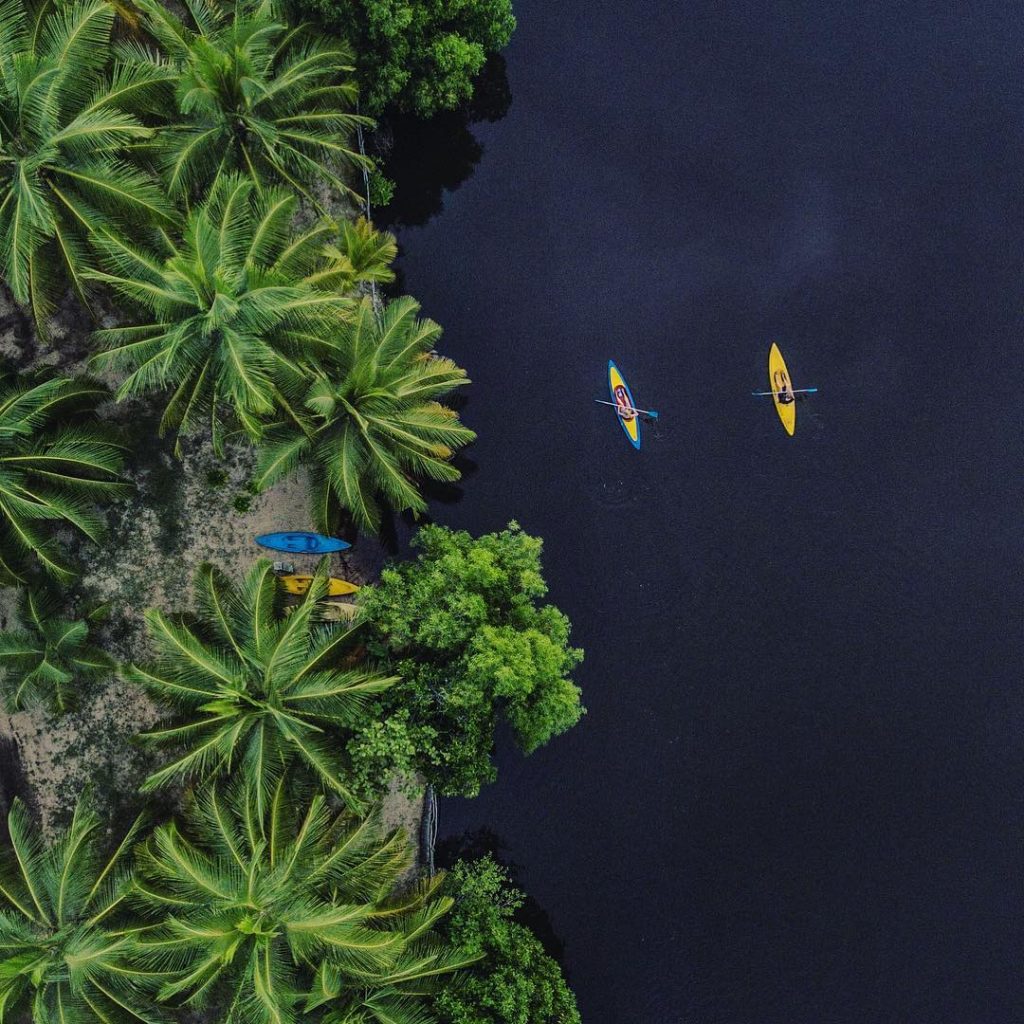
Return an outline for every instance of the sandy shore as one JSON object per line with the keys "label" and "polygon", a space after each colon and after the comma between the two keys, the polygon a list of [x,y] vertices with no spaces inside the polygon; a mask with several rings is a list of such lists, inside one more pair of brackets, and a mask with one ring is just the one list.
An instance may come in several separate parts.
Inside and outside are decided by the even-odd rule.
{"label": "sandy shore", "polygon": [[[133,454],[127,473],[137,488],[132,496],[109,507],[109,535],[102,546],[83,545],[78,553],[84,567],[81,585],[92,600],[110,602],[111,613],[100,634],[102,644],[121,662],[145,661],[149,648],[141,613],[150,606],[176,612],[192,606],[192,577],[200,564],[210,560],[233,578],[241,578],[259,556],[274,556],[254,543],[254,535],[275,530],[308,528],[308,486],[302,472],[261,495],[253,495],[247,488],[256,454],[244,445],[234,446],[221,461],[200,438],[189,442],[180,461],[171,454],[169,444],[156,441],[153,414],[136,402],[130,407],[111,404],[108,413],[143,450]],[[154,754],[137,743],[135,735],[159,720],[158,710],[143,692],[123,680],[113,679],[85,695],[77,711],[59,718],[39,712],[0,715],[0,743],[17,754],[0,760],[5,791],[21,791],[36,807],[47,832],[63,821],[81,791],[89,785],[116,818],[138,806],[137,786],[155,763]],[[0,309],[0,317],[8,314],[6,330],[0,330],[0,348],[22,368],[45,364],[80,373],[86,338],[67,316],[57,323],[53,347],[26,352],[23,322],[10,310]],[[361,584],[377,578],[385,552],[374,538],[361,538],[353,548],[332,558],[331,573]],[[417,841],[423,802],[393,783],[381,811],[388,826],[407,828],[412,844]],[[0,624],[13,622],[15,590],[0,590]],[[312,571],[318,559],[308,556],[287,556],[298,572]]]}

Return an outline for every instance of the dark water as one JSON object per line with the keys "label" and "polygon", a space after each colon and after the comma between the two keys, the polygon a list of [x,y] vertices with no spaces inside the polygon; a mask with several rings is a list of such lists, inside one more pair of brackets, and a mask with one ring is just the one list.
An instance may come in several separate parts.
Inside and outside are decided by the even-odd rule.
{"label": "dark water", "polygon": [[[512,104],[505,119],[473,129],[484,151],[476,170],[426,226],[401,230],[405,285],[446,328],[444,347],[475,380],[464,417],[481,434],[462,503],[436,508],[439,521],[484,533],[514,517],[546,539],[546,573],[588,656],[580,676],[590,714],[577,729],[529,759],[503,748],[499,782],[475,801],[442,804],[442,834],[490,825],[566,943],[566,963],[588,1024],[1010,1023],[1024,1020],[1022,852],[1024,723],[1021,545],[1024,357],[1024,16],[1018,3],[518,3],[520,29],[507,55]],[[623,367],[638,400],[663,414],[638,455],[602,406],[608,357]],[[798,385],[823,389],[799,408],[797,436],[786,437],[771,407],[748,393],[765,385],[770,340],[778,339]]]}

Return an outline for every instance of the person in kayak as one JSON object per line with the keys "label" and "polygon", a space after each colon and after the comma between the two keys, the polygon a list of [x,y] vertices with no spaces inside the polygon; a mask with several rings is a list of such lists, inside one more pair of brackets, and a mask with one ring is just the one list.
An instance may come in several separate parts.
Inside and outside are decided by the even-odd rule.
{"label": "person in kayak", "polygon": [[777,396],[780,403],[786,405],[801,400],[806,396],[802,393],[798,395],[794,391],[787,376],[777,372],[774,380]]}
{"label": "person in kayak", "polygon": [[637,412],[631,405],[624,388],[620,386],[616,390],[615,394],[617,414],[624,420],[630,420],[636,417]]}

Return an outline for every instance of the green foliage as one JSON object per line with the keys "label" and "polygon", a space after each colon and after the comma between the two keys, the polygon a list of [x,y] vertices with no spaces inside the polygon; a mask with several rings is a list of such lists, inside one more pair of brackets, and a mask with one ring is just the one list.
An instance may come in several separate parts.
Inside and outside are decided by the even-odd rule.
{"label": "green foliage", "polygon": [[395,280],[395,274],[390,266],[397,254],[396,240],[390,233],[378,231],[365,217],[361,216],[354,221],[343,221],[339,243],[335,246],[328,246],[325,252],[336,275],[336,287],[349,292],[363,283],[389,284]]}
{"label": "green foliage", "polygon": [[388,206],[394,198],[396,186],[396,182],[387,176],[376,167],[369,175],[369,190],[368,199],[372,208],[380,208]]}
{"label": "green foliage", "polygon": [[484,958],[460,977],[460,983],[441,992],[434,1005],[441,1024],[581,1024],[573,993],[568,987],[558,963],[548,955],[532,931],[515,920],[516,911],[523,905],[524,895],[512,886],[505,870],[488,857],[472,862],[458,862],[446,878],[444,892],[454,898],[456,904],[442,927],[446,940],[469,953],[479,953]]}
{"label": "green foliage", "polygon": [[22,629],[0,631],[0,687],[8,712],[43,706],[53,713],[63,713],[75,705],[81,694],[82,684],[111,672],[115,664],[104,651],[88,642],[90,625],[103,615],[104,607],[96,608],[82,619],[71,621],[62,616],[67,597],[36,587],[30,587],[21,592],[18,609]]}
{"label": "green foliage", "polygon": [[140,826],[136,820],[110,856],[104,856],[100,821],[85,801],[78,804],[68,830],[47,848],[22,803],[15,799],[8,817],[9,844],[0,866],[0,974],[0,1020],[31,1020],[40,1024],[157,1024],[165,1019],[145,991],[150,979],[139,963],[134,933],[124,920],[124,901],[133,884],[127,856]]}
{"label": "green foliage", "polygon": [[373,793],[379,791],[395,776],[407,778],[416,771],[419,763],[419,751],[412,738],[415,732],[410,726],[409,708],[390,708],[386,718],[367,720],[347,746],[352,761],[349,771],[353,788],[359,793]]}
{"label": "green foliage", "polygon": [[334,272],[323,257],[323,248],[335,229],[327,222],[290,234],[297,198],[284,189],[256,189],[251,180],[236,176],[221,179],[208,200],[190,213],[183,240],[163,259],[113,240],[103,241],[101,250],[106,271],[90,275],[112,287],[121,298],[147,312],[135,325],[101,330],[95,337],[107,350],[92,359],[99,367],[130,368],[117,393],[120,399],[157,390],[170,394],[159,429],[188,431],[208,422],[217,448],[224,432],[218,413],[226,406],[252,438],[260,437],[263,419],[287,403],[280,388],[302,378],[301,360],[313,357],[339,318],[345,316],[352,303],[329,289],[342,272]]}
{"label": "green foliage", "polygon": [[236,772],[252,786],[261,814],[275,785],[286,771],[296,766],[307,770],[321,785],[355,805],[340,753],[368,698],[389,688],[397,680],[351,662],[351,631],[323,622],[320,601],[327,589],[327,561],[322,562],[303,600],[286,614],[280,588],[269,561],[260,559],[238,587],[211,565],[202,566],[195,577],[200,616],[190,624],[174,621],[155,609],[145,615],[157,653],[156,664],[145,668],[130,667],[128,675],[159,700],[169,702],[181,711],[181,721],[143,735],[152,742],[186,748],[184,753],[145,780],[144,792],[180,780],[204,780]]}
{"label": "green foliage", "polygon": [[319,1011],[313,1019],[346,1022],[413,1024],[424,1019],[416,1009],[434,989],[433,979],[476,959],[476,953],[455,953],[435,940],[431,930],[452,904],[449,898],[435,898],[436,881],[395,900],[388,897],[409,861],[409,846],[400,831],[384,838],[375,820],[333,814],[320,794],[306,808],[296,808],[283,784],[277,786],[264,813],[249,793],[237,787],[226,799],[216,787],[208,787],[192,805],[182,828],[173,823],[159,827],[140,857],[139,902],[144,912],[163,921],[143,942],[153,966],[170,976],[158,993],[160,999],[193,1008],[212,1008],[222,1024],[297,1022],[300,1010]]}
{"label": "green foliage", "polygon": [[37,567],[65,582],[75,576],[54,535],[59,528],[69,527],[95,541],[101,537],[103,524],[95,502],[124,493],[126,488],[118,475],[122,467],[122,446],[97,424],[94,410],[109,394],[104,386],[90,379],[52,376],[45,372],[35,376],[0,376],[0,585],[28,581],[30,569]]}
{"label": "green foliage", "polygon": [[101,233],[121,234],[152,222],[169,222],[171,211],[156,183],[124,160],[128,148],[154,134],[130,111],[149,102],[167,75],[166,69],[134,67],[117,61],[108,77],[114,9],[103,0],[56,4],[41,0],[1,0],[0,5],[0,272],[18,302],[32,304],[38,330],[45,335],[45,322],[69,281],[84,299],[84,272],[93,264],[86,238]]}
{"label": "green foliage", "polygon": [[451,360],[430,355],[441,329],[431,321],[417,319],[418,303],[407,297],[391,302],[379,321],[368,298],[364,298],[351,321],[337,325],[311,385],[306,391],[301,419],[287,420],[267,431],[254,480],[261,491],[303,464],[310,472],[313,497],[312,519],[317,528],[329,533],[338,507],[346,508],[359,528],[373,531],[379,527],[382,503],[393,509],[423,512],[427,506],[415,483],[416,478],[455,482],[461,473],[448,462],[456,450],[476,438],[474,433],[459,423],[457,413],[436,400],[469,380]]}
{"label": "green foliage", "polygon": [[[357,125],[372,123],[352,113],[356,98],[351,54],[343,43],[325,38],[308,25],[288,26],[274,0],[208,0],[178,8],[187,15],[183,21],[161,0],[136,0],[148,32],[157,40],[177,78],[174,101],[176,123],[158,135],[157,146],[165,179],[172,196],[203,196],[223,173],[245,172],[265,184],[287,185],[315,203],[314,185],[329,183],[342,192],[352,191],[338,173],[340,164],[359,165],[367,160],[351,147],[350,138]],[[168,61],[137,47],[135,58],[141,67],[165,68]]]}
{"label": "green foliage", "polygon": [[357,62],[366,109],[377,114],[390,104],[424,117],[455,108],[472,98],[474,77],[480,72],[488,54],[506,46],[516,25],[510,0],[301,0],[300,6],[318,16],[330,28],[351,39],[358,55]]}
{"label": "green foliage", "polygon": [[[541,540],[525,535],[514,522],[506,530],[474,540],[469,534],[431,525],[421,529],[412,543],[421,550],[416,559],[385,568],[378,586],[362,588],[360,603],[368,624],[371,651],[387,659],[405,682],[400,691],[377,700],[371,720],[389,720],[404,708],[408,719],[395,719],[395,765],[404,761],[409,744],[417,751],[417,766],[443,794],[476,795],[481,784],[496,777],[491,757],[495,724],[502,715],[511,725],[520,746],[527,754],[576,723],[582,713],[579,690],[568,677],[583,653],[569,645],[570,622],[555,606],[538,604],[548,590],[540,571]],[[348,747],[364,777],[387,763],[380,734],[365,739],[362,732]],[[381,772],[377,784],[385,782],[388,774]]]}

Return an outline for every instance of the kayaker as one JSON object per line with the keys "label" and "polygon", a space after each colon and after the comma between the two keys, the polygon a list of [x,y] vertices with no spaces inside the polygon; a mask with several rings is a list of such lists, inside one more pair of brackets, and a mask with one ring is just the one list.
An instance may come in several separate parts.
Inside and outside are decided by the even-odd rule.
{"label": "kayaker", "polygon": [[616,390],[615,396],[616,400],[616,409],[618,414],[622,419],[629,420],[635,418],[637,411],[632,407],[624,390],[620,388]]}

